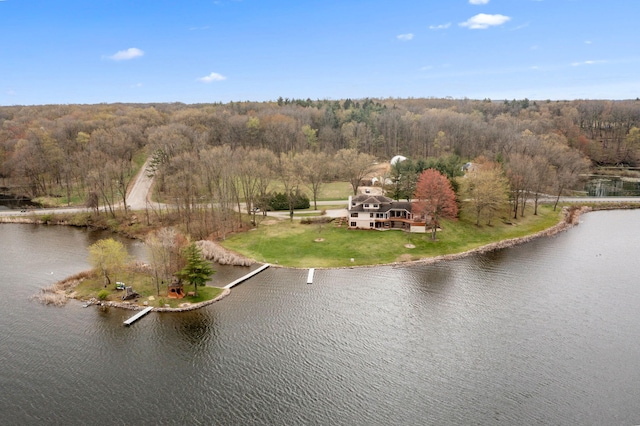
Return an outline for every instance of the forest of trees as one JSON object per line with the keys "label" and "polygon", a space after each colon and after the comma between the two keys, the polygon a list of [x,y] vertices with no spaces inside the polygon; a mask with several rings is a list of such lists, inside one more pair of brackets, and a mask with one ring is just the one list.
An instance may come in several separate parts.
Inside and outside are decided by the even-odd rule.
{"label": "forest of trees", "polygon": [[[184,105],[179,103],[18,106],[0,107],[0,192],[20,193],[31,198],[49,196],[94,207],[104,206],[113,214],[114,206],[123,201],[135,167],[150,155],[153,159],[150,173],[156,174],[158,199],[177,205],[189,231],[195,235],[207,235],[214,228],[220,237],[237,225],[234,209],[242,201],[256,208],[264,204],[270,183],[276,181],[285,194],[294,194],[303,189],[313,202],[322,183],[339,178],[350,182],[355,189],[371,160],[387,161],[397,153],[410,158],[418,173],[429,162],[446,175],[446,169],[480,158],[500,165],[509,181],[515,216],[521,204],[542,191],[559,194],[576,184],[577,177],[590,167],[609,165],[636,167],[640,165],[640,100],[618,101],[581,100],[567,101],[417,99],[301,100],[279,99],[275,102]],[[414,182],[400,182],[401,170],[396,170],[396,199],[411,191]],[[194,222],[203,229],[189,229]]]}

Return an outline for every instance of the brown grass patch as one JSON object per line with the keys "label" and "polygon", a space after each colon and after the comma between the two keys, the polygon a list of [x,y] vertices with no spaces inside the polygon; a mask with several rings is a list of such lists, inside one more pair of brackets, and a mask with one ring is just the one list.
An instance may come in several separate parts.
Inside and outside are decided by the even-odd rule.
{"label": "brown grass patch", "polygon": [[399,256],[398,256],[396,260],[396,262],[408,262],[413,260],[413,257],[409,254],[403,254]]}
{"label": "brown grass patch", "polygon": [[84,280],[95,276],[94,271],[84,271],[57,282],[47,287],[41,289],[36,295],[32,296],[33,299],[45,305],[64,306],[69,298],[73,298],[73,289]]}
{"label": "brown grass patch", "polygon": [[203,255],[206,259],[211,260],[222,265],[247,266],[252,265],[255,261],[237,254],[209,240],[203,240],[196,243],[201,250]]}

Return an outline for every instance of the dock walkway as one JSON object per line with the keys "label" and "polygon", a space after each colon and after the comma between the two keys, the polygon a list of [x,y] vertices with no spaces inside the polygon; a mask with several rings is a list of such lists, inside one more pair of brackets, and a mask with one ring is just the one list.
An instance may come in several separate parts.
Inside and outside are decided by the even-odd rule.
{"label": "dock walkway", "polygon": [[133,316],[128,319],[124,321],[124,324],[128,326],[151,311],[154,307],[148,307]]}
{"label": "dock walkway", "polygon": [[223,287],[223,288],[228,289],[230,289],[235,286],[261,272],[266,269],[271,265],[267,263],[266,263],[242,277],[237,279]]}

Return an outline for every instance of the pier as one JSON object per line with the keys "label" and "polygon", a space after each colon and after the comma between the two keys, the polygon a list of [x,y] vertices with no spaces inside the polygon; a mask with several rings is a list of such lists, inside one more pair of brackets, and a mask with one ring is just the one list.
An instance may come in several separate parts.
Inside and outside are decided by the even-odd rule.
{"label": "pier", "polygon": [[271,265],[267,263],[266,263],[242,277],[237,279],[223,287],[223,288],[228,289],[230,289],[235,286],[261,272],[266,269]]}
{"label": "pier", "polygon": [[128,326],[151,311],[154,307],[148,307],[143,310],[139,312],[125,321],[124,320],[124,324]]}
{"label": "pier", "polygon": [[310,268],[308,272],[307,283],[308,284],[312,284],[313,282],[315,269],[314,268]]}

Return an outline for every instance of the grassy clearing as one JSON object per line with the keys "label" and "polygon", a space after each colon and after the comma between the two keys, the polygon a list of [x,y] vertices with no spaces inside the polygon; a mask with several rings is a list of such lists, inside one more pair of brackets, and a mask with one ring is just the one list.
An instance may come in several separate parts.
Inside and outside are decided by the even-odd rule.
{"label": "grassy clearing", "polygon": [[[343,181],[336,182],[332,182],[323,184],[318,195],[318,201],[336,201],[347,200],[348,196],[352,194],[352,189],[350,183]],[[284,192],[284,188],[281,182],[275,180],[270,183],[269,191],[276,192]],[[307,187],[301,184],[299,190],[308,197],[312,206],[313,206],[313,199],[311,190]]]}
{"label": "grassy clearing", "polygon": [[[370,265],[415,260],[423,258],[462,252],[502,240],[526,236],[548,228],[558,223],[561,217],[560,208],[555,213],[549,206],[544,206],[539,209],[539,215],[535,216],[530,212],[524,217],[512,222],[496,220],[494,226],[476,226],[474,219],[463,214],[458,221],[443,221],[437,240],[432,242],[429,234],[410,234],[400,231],[365,231],[349,230],[345,227],[337,227],[336,223],[321,225],[303,225],[296,221],[292,222],[285,220],[272,225],[264,225],[253,231],[232,236],[222,243],[226,247],[258,261],[293,267],[339,267],[359,265]],[[407,249],[406,245],[411,245],[416,247]]]}
{"label": "grassy clearing", "polygon": [[332,183],[327,183],[322,186],[320,193],[318,197],[318,201],[326,201],[343,200],[347,200],[349,195],[352,195],[352,190],[351,185],[347,182],[330,182]]}
{"label": "grassy clearing", "polygon": [[[166,286],[161,286],[160,291],[160,295],[158,295],[155,283],[152,277],[145,273],[139,272],[126,272],[116,276],[111,285],[106,288],[108,294],[104,300],[121,302],[124,291],[115,290],[115,280],[122,281],[128,286],[131,286],[140,296],[137,300],[138,305],[146,301],[149,306],[158,307],[163,307],[168,304],[173,308],[177,308],[180,304],[187,303],[197,303],[213,299],[222,293],[223,289],[216,287],[208,286],[198,287],[198,297],[186,296],[182,299],[171,299],[167,297],[167,290]],[[83,300],[94,298],[98,299],[98,293],[105,289],[102,277],[92,277],[84,280],[75,287],[76,298]],[[185,285],[185,292],[193,291],[193,286]]]}

